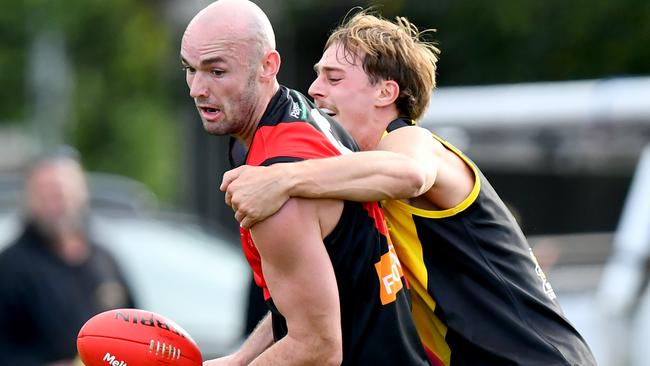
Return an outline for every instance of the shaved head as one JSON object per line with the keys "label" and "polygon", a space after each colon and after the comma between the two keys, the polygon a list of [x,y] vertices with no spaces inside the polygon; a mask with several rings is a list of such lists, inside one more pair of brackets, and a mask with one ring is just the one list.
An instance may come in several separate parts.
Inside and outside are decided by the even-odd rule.
{"label": "shaved head", "polygon": [[212,3],[202,10],[191,20],[184,33],[181,45],[181,62],[185,70],[187,83],[200,115],[206,132],[215,135],[230,134],[244,141],[249,141],[271,98],[279,88],[277,77],[281,61],[279,53],[275,49],[275,37],[270,21],[264,12],[255,4],[247,0],[219,0]]}
{"label": "shaved head", "polygon": [[259,55],[276,48],[275,35],[271,24],[265,13],[255,4],[247,0],[218,0],[209,5],[198,13],[191,21],[186,29],[183,39],[189,36],[195,37],[203,35],[207,40],[215,37],[228,39],[233,42],[242,42],[252,47],[251,51]]}

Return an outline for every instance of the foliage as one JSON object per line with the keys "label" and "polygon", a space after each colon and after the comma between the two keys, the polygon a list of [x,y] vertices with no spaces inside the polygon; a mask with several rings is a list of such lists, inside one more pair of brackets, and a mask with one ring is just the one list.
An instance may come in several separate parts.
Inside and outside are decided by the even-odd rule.
{"label": "foliage", "polygon": [[[318,59],[328,31],[354,6],[373,7],[388,19],[404,15],[421,29],[437,29],[434,37],[442,50],[439,72],[439,85],[466,85],[599,78],[627,74],[650,74],[650,23],[650,3],[646,0],[576,0],[572,1],[498,0],[409,0],[337,1],[325,6],[322,1],[292,0],[290,4],[291,19],[298,28],[295,33],[303,55],[308,55],[310,59],[304,61],[307,69]],[[300,85],[309,85],[310,80],[299,80]],[[306,79],[314,78],[310,73]]]}
{"label": "foliage", "polygon": [[600,1],[580,0],[569,1],[501,0],[487,1],[473,0],[458,1],[448,0],[405,2],[403,8],[395,10],[386,16],[405,15],[421,28],[437,28],[436,37],[443,51],[439,72],[441,85],[486,84],[511,82],[548,81],[597,78],[629,74],[650,74],[650,49],[646,45],[650,44],[650,2],[643,0],[604,0]]}
{"label": "foliage", "polygon": [[0,81],[4,87],[0,92],[0,121],[28,123],[30,115],[25,81],[29,63],[27,59],[32,37],[44,30],[58,29],[65,35],[67,56],[73,70],[72,111],[65,127],[65,142],[79,148],[87,169],[123,174],[144,182],[164,199],[174,198],[176,179],[174,175],[178,162],[179,149],[174,118],[175,111],[171,102],[169,60],[175,60],[175,47],[167,25],[160,21],[160,10],[156,3],[133,0],[68,0],[64,1],[24,0],[3,3],[4,11],[0,12],[0,69]]}

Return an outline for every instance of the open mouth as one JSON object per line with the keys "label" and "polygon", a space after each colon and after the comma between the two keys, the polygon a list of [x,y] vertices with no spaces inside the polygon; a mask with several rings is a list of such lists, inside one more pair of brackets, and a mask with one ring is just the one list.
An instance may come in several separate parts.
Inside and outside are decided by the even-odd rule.
{"label": "open mouth", "polygon": [[200,106],[198,108],[203,118],[208,121],[215,121],[219,119],[222,113],[220,109],[212,107]]}
{"label": "open mouth", "polygon": [[220,111],[219,109],[208,107],[198,107],[203,111],[209,113],[216,113]]}

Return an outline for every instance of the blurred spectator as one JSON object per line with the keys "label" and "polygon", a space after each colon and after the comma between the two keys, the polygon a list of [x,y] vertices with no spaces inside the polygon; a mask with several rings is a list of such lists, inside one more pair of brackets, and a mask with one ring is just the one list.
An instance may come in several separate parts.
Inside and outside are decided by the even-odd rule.
{"label": "blurred spectator", "polygon": [[81,326],[96,313],[113,308],[134,306],[131,294],[111,254],[94,244],[88,234],[88,190],[85,177],[75,151],[61,148],[55,153],[41,158],[34,164],[27,177],[25,191],[25,212],[24,229],[20,235],[0,256],[0,365],[31,366],[64,366],[77,364],[76,337]]}

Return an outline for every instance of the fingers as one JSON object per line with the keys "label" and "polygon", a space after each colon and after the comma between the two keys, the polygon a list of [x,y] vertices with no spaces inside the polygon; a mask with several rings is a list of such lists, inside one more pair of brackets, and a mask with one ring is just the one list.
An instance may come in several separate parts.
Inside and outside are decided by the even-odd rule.
{"label": "fingers", "polygon": [[242,222],[246,216],[244,212],[240,210],[235,210],[235,219],[239,222],[242,227],[244,227]]}
{"label": "fingers", "polygon": [[256,223],[257,223],[257,220],[255,220],[248,216],[246,216],[240,222],[240,226],[244,228],[249,229]]}
{"label": "fingers", "polygon": [[235,218],[240,225],[242,227],[248,229],[252,227],[255,224],[260,221],[260,218],[258,217],[254,214],[248,213],[244,210],[238,209],[234,209],[235,214],[234,215]]}
{"label": "fingers", "polygon": [[222,182],[219,189],[224,192],[225,192],[230,184],[231,183],[239,177],[243,171],[243,170],[248,166],[244,165],[225,172],[222,178]]}
{"label": "fingers", "polygon": [[229,206],[234,209],[234,207],[232,205],[232,193],[229,191],[225,191],[225,203]]}

